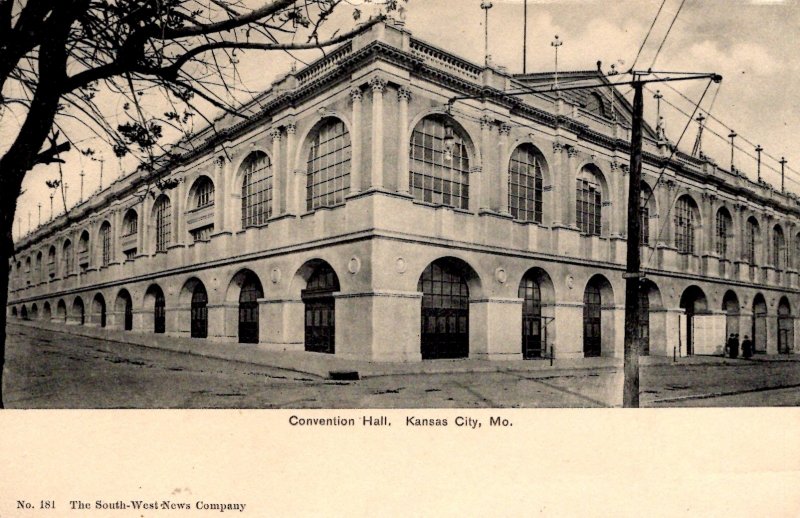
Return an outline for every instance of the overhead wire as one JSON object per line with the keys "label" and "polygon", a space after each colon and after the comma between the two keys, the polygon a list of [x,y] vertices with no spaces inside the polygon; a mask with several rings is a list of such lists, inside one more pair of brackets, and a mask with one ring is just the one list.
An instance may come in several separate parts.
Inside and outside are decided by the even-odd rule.
{"label": "overhead wire", "polygon": [[678,17],[686,1],[687,0],[682,0],[682,1],[672,20],[662,41],[658,48],[649,68],[652,69],[655,64],[658,57]]}
{"label": "overhead wire", "polygon": [[662,2],[648,30],[641,44],[631,67],[630,70],[633,70],[647,41],[648,40],[655,25],[666,2],[666,0],[662,0]]}

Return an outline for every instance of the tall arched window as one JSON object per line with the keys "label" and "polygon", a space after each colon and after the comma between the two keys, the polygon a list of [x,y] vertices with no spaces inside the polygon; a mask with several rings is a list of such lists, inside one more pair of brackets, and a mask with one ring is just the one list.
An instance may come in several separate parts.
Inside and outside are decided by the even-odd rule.
{"label": "tall arched window", "polygon": [[606,118],[607,114],[603,98],[596,92],[592,92],[587,95],[586,107],[585,109],[589,112]]}
{"label": "tall arched window", "polygon": [[89,264],[90,260],[89,247],[90,249],[90,237],[88,231],[84,230],[81,234],[78,245],[78,264],[82,271],[85,271]]}
{"label": "tall arched window", "polygon": [[588,167],[584,167],[579,175],[577,179],[576,196],[576,223],[582,234],[589,235],[600,235],[601,231],[603,194],[599,179],[594,171]]}
{"label": "tall arched window", "polygon": [[71,241],[68,238],[63,245],[63,266],[64,270],[62,274],[67,275],[73,272],[74,268],[74,258],[73,249]]}
{"label": "tall arched window", "polygon": [[717,213],[716,222],[716,251],[720,259],[728,259],[729,241],[732,236],[732,219],[729,213],[725,208],[721,208]]}
{"label": "tall arched window", "polygon": [[350,188],[351,150],[350,136],[344,123],[340,119],[330,118],[323,121],[313,135],[307,162],[307,183],[306,188],[307,210],[311,211],[319,207],[333,206],[342,203]]}
{"label": "tall arched window", "polygon": [[138,232],[138,215],[134,209],[129,209],[126,213],[124,217],[123,224],[123,230],[122,237],[134,235]]}
{"label": "tall arched window", "polygon": [[783,231],[780,226],[776,225],[773,231],[772,256],[774,266],[778,270],[784,270],[786,267],[786,243]]}
{"label": "tall arched window", "polygon": [[41,251],[39,251],[36,256],[35,271],[35,278],[36,282],[40,282],[44,280],[43,271],[43,255]]}
{"label": "tall arched window", "polygon": [[695,232],[697,205],[691,197],[687,196],[681,196],[676,203],[674,220],[675,230],[675,245],[679,253],[690,254],[695,254]]}
{"label": "tall arched window", "polygon": [[410,166],[409,189],[416,200],[463,209],[469,209],[469,159],[465,139],[448,119],[440,115],[434,115],[423,118],[413,130],[410,146]]}
{"label": "tall arched window", "polygon": [[752,217],[747,220],[746,226],[745,243],[745,254],[747,262],[754,266],[757,262],[757,245],[759,230],[759,226],[757,220]]}
{"label": "tall arched window", "polygon": [[166,251],[171,241],[171,206],[170,199],[163,195],[157,201],[154,208],[155,218],[156,252]]}
{"label": "tall arched window", "polygon": [[266,153],[259,151],[254,151],[245,159],[240,168],[243,174],[242,189],[242,228],[264,225],[272,214],[273,186],[273,173],[270,158]]}
{"label": "tall arched window", "polygon": [[508,203],[510,212],[514,219],[542,223],[542,202],[543,186],[542,163],[543,159],[537,149],[532,144],[523,144],[515,149],[511,157],[509,165],[509,195]]}
{"label": "tall arched window", "polygon": [[101,256],[102,265],[107,267],[110,262],[111,258],[111,227],[109,222],[105,221],[100,228]]}
{"label": "tall arched window", "polygon": [[48,252],[48,274],[49,278],[54,278],[56,271],[56,250],[55,246],[51,246]]}
{"label": "tall arched window", "polygon": [[214,205],[215,201],[215,190],[213,182],[207,176],[202,176],[195,182],[194,189],[194,203],[192,208],[197,209]]}

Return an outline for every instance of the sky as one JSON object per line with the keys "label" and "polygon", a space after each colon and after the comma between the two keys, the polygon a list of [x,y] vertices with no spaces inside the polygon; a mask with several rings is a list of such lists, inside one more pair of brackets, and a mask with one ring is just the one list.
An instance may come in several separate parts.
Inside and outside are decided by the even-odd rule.
{"label": "sky", "polygon": [[[784,155],[788,161],[786,189],[800,194],[800,151],[793,144],[800,108],[795,86],[800,78],[800,54],[795,43],[800,25],[800,1],[788,0],[663,0],[664,6],[636,63],[636,70],[716,72],[724,77],[721,85],[711,85],[700,107],[704,112],[713,106],[712,115],[723,123],[709,121],[703,143],[704,150],[726,169],[730,163],[730,141],[713,136],[712,131],[726,137],[732,128],[738,135],[735,165],[755,180],[756,168],[753,149],[756,143],[764,147],[762,177],[777,187],[781,186],[778,159]],[[528,72],[551,71],[554,67],[553,36],[559,35],[559,70],[595,70],[598,59],[607,73],[613,63],[619,71],[630,69],[661,4],[662,0],[528,0]],[[479,64],[484,62],[484,13],[480,8],[481,0],[410,0],[406,6],[406,25],[413,35]],[[523,0],[493,0],[489,15],[489,49],[493,62],[515,73],[522,72]],[[38,206],[41,202],[41,222],[46,223],[50,216],[50,196],[44,180],[58,177],[55,166],[39,166],[27,175],[19,202],[14,235],[27,234],[29,213],[32,230],[39,221]],[[267,87],[275,77],[287,71],[293,58],[283,53],[244,52],[238,69],[241,83],[254,92]],[[68,186],[67,206],[74,206],[79,200],[80,170],[84,171],[84,199],[99,189],[99,164],[71,152],[63,169]],[[656,86],[664,95],[661,112],[665,117],[668,137],[675,143],[689,119],[668,104],[690,114],[695,106],[665,85]],[[104,156],[104,186],[133,168],[133,161],[119,161],[98,143],[94,145]],[[698,102],[707,82],[670,83],[693,102]],[[329,32],[353,25],[349,4],[330,21]],[[684,151],[691,151],[698,125],[691,123],[679,145]],[[656,104],[651,92],[645,96],[645,117],[654,124]],[[308,51],[294,54],[298,61],[311,61],[320,53]],[[672,19],[676,19],[660,52],[656,55]],[[55,216],[64,209],[55,197]],[[209,109],[206,115],[212,117],[216,111]],[[195,120],[198,130],[203,120]]]}

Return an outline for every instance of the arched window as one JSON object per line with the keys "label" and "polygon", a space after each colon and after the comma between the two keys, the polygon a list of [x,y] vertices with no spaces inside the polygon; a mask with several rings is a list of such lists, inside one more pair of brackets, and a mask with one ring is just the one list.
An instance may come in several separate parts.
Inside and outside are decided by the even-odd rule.
{"label": "arched window", "polygon": [[577,179],[576,198],[576,223],[582,234],[589,235],[601,235],[602,207],[602,189],[598,178],[594,171],[588,167],[584,167],[579,175]]}
{"label": "arched window", "polygon": [[56,271],[56,250],[55,246],[50,246],[48,253],[48,274],[49,278],[54,278]]}
{"label": "arched window", "polygon": [[586,107],[585,109],[589,112],[602,117],[607,117],[607,114],[604,101],[602,97],[596,92],[592,92],[587,95]]}
{"label": "arched window", "polygon": [[728,259],[729,241],[732,236],[732,219],[729,213],[726,209],[722,208],[717,212],[716,225],[716,251],[720,259]]}
{"label": "arched window", "polygon": [[675,231],[675,245],[679,253],[688,254],[695,254],[695,226],[697,206],[693,199],[688,196],[681,196],[676,203],[674,219]]}
{"label": "arched window", "polygon": [[463,209],[469,209],[469,159],[465,138],[444,116],[433,115],[423,118],[416,126],[412,134],[410,149],[410,167],[409,188],[416,200]]}
{"label": "arched window", "polygon": [[514,219],[542,223],[542,196],[543,190],[542,159],[541,155],[532,144],[523,144],[515,149],[511,157],[509,165],[509,180],[508,203],[510,212]]}
{"label": "arched window", "polygon": [[522,350],[524,359],[537,358],[544,356],[542,337],[542,331],[541,290],[536,278],[532,275],[526,274],[523,278],[518,288],[518,298],[523,299],[522,322]]}
{"label": "arched window", "polygon": [[202,283],[198,282],[194,289],[192,294],[190,315],[191,319],[191,337],[196,338],[206,338],[208,334],[208,298],[206,290]]}
{"label": "arched window", "polygon": [[78,263],[83,272],[88,267],[90,260],[89,248],[90,246],[90,237],[88,231],[84,230],[81,234],[79,239],[78,250]]}
{"label": "arched window", "polygon": [[108,266],[110,262],[112,253],[111,248],[111,226],[109,222],[105,221],[100,228],[101,256],[102,266]]}
{"label": "arched window", "polygon": [[73,249],[71,241],[68,238],[63,245],[63,267],[64,269],[63,274],[68,275],[73,272],[74,266],[74,258]]}
{"label": "arched window", "polygon": [[759,231],[759,226],[757,220],[751,217],[747,221],[746,225],[745,244],[745,254],[747,262],[754,266],[757,262],[757,243]]}
{"label": "arched window", "polygon": [[35,270],[35,274],[36,282],[40,282],[44,280],[43,271],[43,255],[41,251],[39,251],[36,257]]}
{"label": "arched window", "polygon": [[643,182],[640,191],[640,240],[642,246],[650,246],[650,211],[648,205],[650,201],[652,191]]}
{"label": "arched window", "polygon": [[264,225],[272,214],[273,186],[273,173],[270,159],[268,155],[260,151],[254,151],[245,159],[240,168],[243,174],[242,189],[242,228]]}
{"label": "arched window", "polygon": [[215,190],[213,182],[207,176],[202,176],[195,182],[194,189],[194,203],[192,208],[197,209],[214,205],[215,201]]}
{"label": "arched window", "polygon": [[337,119],[329,118],[322,122],[318,129],[314,133],[307,160],[307,183],[306,188],[307,210],[311,211],[319,207],[332,206],[342,203],[350,188],[351,150],[350,136],[343,122]]}
{"label": "arched window", "polygon": [[134,235],[138,232],[138,216],[135,210],[129,209],[126,213],[124,217],[123,224],[123,237]]}
{"label": "arched window", "polygon": [[154,208],[155,218],[156,251],[161,252],[166,250],[171,241],[171,204],[168,197],[162,195],[157,201]]}
{"label": "arched window", "polygon": [[773,231],[772,256],[774,266],[778,270],[784,270],[786,267],[786,243],[783,231],[781,227],[776,225]]}

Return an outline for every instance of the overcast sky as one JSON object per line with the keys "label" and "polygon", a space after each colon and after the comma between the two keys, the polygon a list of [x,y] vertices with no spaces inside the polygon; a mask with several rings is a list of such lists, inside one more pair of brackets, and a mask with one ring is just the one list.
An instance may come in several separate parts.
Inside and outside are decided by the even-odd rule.
{"label": "overcast sky", "polygon": [[[792,144],[800,109],[795,91],[800,69],[796,39],[800,22],[800,6],[796,0],[686,0],[654,66],[654,70],[715,72],[724,76],[711,113],[726,125],[711,123],[707,129],[726,136],[732,127],[740,136],[736,142],[751,155],[753,147],[743,140],[761,144],[769,156],[786,156],[790,168],[800,171],[800,153]],[[528,72],[553,70],[553,49],[550,44],[556,34],[564,44],[559,48],[559,70],[594,69],[600,59],[606,72],[613,62],[622,70],[629,69],[663,0],[528,0]],[[414,35],[477,63],[483,63],[483,14],[479,0],[410,0],[407,6],[407,27]],[[489,15],[490,53],[497,64],[507,66],[512,73],[522,71],[523,0],[494,0]],[[43,180],[57,176],[57,168],[39,167],[26,178],[17,215],[22,232],[26,234],[29,211],[34,228],[38,220],[37,203],[41,202],[43,223],[49,216],[49,196]],[[242,58],[241,78],[252,90],[267,86],[274,76],[287,70],[291,57],[250,53]],[[98,164],[87,161],[80,163],[72,152],[65,168],[68,184],[68,206],[78,202],[79,169],[86,170],[84,191],[87,195],[99,187]],[[636,64],[637,69],[648,68],[682,0],[667,0],[649,39]],[[704,149],[727,169],[730,159],[730,149],[710,133],[704,140]],[[661,111],[667,118],[668,136],[675,142],[688,119],[664,103]],[[660,86],[665,100],[690,113],[694,107],[668,87]],[[706,82],[671,84],[693,100],[698,100]],[[779,165],[764,155],[763,177],[779,188],[780,176],[767,168],[779,169]],[[736,165],[755,179],[755,162],[737,150]],[[117,160],[109,157],[105,164],[104,185],[119,176]],[[800,193],[800,174],[787,170],[787,189]],[[697,129],[693,122],[680,144],[684,150],[691,150]],[[332,21],[330,30],[353,23],[348,11]],[[652,120],[656,105],[651,93],[645,97],[646,112]],[[718,87],[712,85],[701,107],[707,110]],[[315,59],[309,52],[298,56],[306,60]],[[132,163],[122,163],[123,169],[130,169]]]}

